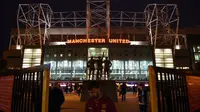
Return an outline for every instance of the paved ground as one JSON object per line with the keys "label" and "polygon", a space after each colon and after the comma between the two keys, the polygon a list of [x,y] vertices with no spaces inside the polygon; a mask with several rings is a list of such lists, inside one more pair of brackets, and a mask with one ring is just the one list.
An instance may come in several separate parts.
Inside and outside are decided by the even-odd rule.
{"label": "paved ground", "polygon": [[[69,95],[65,94],[65,98],[66,100],[62,107],[63,108],[61,112],[84,112],[85,104],[85,102],[80,102],[79,99],[80,99],[77,95],[71,94]],[[121,100],[119,97],[119,101],[116,103],[115,104],[117,108],[118,112],[139,112],[138,99],[139,98],[137,98],[130,93],[128,93],[127,96],[127,101],[125,102],[121,102]]]}

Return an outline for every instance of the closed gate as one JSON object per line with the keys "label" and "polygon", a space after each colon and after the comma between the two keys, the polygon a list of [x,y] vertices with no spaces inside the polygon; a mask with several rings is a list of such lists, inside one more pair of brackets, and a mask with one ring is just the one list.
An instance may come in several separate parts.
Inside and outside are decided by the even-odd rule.
{"label": "closed gate", "polygon": [[186,74],[181,70],[172,69],[156,67],[149,67],[150,79],[150,90],[151,106],[152,112],[190,112],[188,96],[187,84],[186,79]]}
{"label": "closed gate", "polygon": [[34,67],[17,71],[13,72],[9,71],[7,71],[7,75],[11,75],[10,76],[14,75],[14,82],[12,90],[12,99],[11,112],[47,112],[48,110],[48,103],[49,85],[49,73],[50,75],[49,69],[50,71],[50,65],[46,65],[42,66]]}

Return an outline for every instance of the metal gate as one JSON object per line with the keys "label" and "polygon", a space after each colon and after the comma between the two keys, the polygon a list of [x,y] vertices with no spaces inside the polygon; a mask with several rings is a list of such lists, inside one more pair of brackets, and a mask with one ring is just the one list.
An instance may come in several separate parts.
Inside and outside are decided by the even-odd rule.
{"label": "metal gate", "polygon": [[149,68],[150,78],[150,92],[151,104],[151,108],[152,112],[188,112],[190,111],[188,98],[188,94],[186,78],[186,74],[182,70],[170,69],[166,68],[154,67],[150,66]]}
{"label": "metal gate", "polygon": [[50,71],[49,73],[50,67],[50,65],[44,65],[42,66],[34,67],[13,72],[9,71],[7,71],[7,74],[12,75],[14,75],[14,82],[13,87],[11,112],[48,112],[48,105],[49,87],[49,77]]}

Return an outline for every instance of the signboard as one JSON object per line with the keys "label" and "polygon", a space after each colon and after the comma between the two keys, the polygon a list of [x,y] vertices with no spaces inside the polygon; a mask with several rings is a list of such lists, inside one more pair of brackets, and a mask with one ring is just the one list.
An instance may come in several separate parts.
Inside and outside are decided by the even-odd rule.
{"label": "signboard", "polygon": [[127,39],[107,39],[109,40],[105,39],[69,39],[68,41],[67,39],[67,44],[87,44],[85,43],[92,44],[101,44],[105,43],[118,44],[130,44],[130,41]]}
{"label": "signboard", "polygon": [[194,112],[195,111],[200,110],[200,85],[199,80],[200,82],[200,77],[194,76],[188,76],[186,77],[187,81],[188,93],[190,108],[190,112]]}
{"label": "signboard", "polygon": [[0,111],[7,112],[11,112],[12,98],[12,94],[14,79],[14,75],[12,76],[0,76]]}

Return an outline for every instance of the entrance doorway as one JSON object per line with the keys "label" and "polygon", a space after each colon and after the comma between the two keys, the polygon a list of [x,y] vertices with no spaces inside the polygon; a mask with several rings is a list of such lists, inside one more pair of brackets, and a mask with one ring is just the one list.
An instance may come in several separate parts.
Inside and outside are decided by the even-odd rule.
{"label": "entrance doorway", "polygon": [[[106,79],[107,79],[106,75],[105,77],[103,73],[104,70],[98,72],[97,68],[98,70],[97,62],[99,57],[103,58],[102,61],[104,61],[108,56],[109,52],[108,54],[108,48],[102,47],[97,47],[99,48],[95,47],[97,48],[91,47],[89,48],[88,49],[88,62],[91,58],[92,56],[95,61],[95,63],[94,68],[95,66],[94,76],[91,75],[94,73],[90,74],[88,69],[87,72],[87,79],[91,80],[94,79],[98,79],[98,77],[95,77],[98,75],[99,77],[100,78],[105,80]],[[97,74],[99,73],[99,75]],[[102,78],[101,76],[102,74]]]}
{"label": "entrance doorway", "polygon": [[102,58],[108,57],[108,48],[102,47],[97,48],[91,47],[89,48],[88,49],[88,60],[92,57],[95,59],[99,57],[104,57]]}

